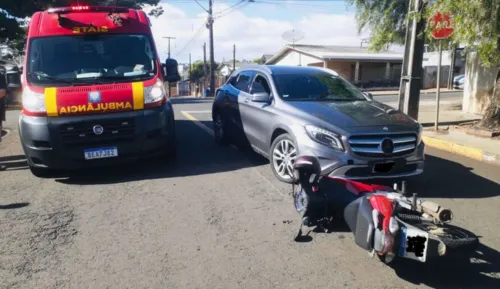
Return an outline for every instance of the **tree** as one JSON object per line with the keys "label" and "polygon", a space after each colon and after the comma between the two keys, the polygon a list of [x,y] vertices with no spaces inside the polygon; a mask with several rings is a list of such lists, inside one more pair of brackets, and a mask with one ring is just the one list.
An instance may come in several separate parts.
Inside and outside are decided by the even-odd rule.
{"label": "tree", "polygon": [[[201,80],[202,78],[210,76],[209,75],[209,63],[207,63],[206,68],[207,74],[206,76],[204,70],[203,65],[203,61],[199,60],[192,64],[192,69],[188,69],[188,73],[192,79],[189,79],[193,82],[197,82]],[[218,68],[220,65],[216,62],[214,67]],[[218,74],[219,70],[216,70],[216,74]]]}
{"label": "tree", "polygon": [[[455,31],[450,40],[453,44],[460,44],[465,46],[465,52],[476,50],[483,64],[488,67],[500,67],[500,0],[435,0],[427,2],[425,13],[408,14],[408,0],[345,0],[349,4],[354,5],[356,9],[356,17],[359,31],[365,28],[371,28],[372,34],[370,45],[370,49],[378,51],[388,44],[404,44],[405,26],[405,20],[414,17],[423,17],[427,18],[437,11],[444,12],[450,12],[453,18],[453,23]],[[486,110],[479,126],[490,129],[500,129],[500,69],[499,70],[491,97],[489,106]],[[419,37],[426,37],[429,43],[436,43],[430,38],[429,27],[427,27],[426,34]]]}
{"label": "tree", "polygon": [[[32,16],[33,12],[44,10],[53,7],[68,6],[75,3],[75,1],[69,0],[43,0],[31,1],[9,0],[2,0],[1,8],[5,11],[0,11],[0,44],[6,45],[10,48],[19,52],[24,50],[24,46],[26,34],[25,30],[27,23],[27,18]],[[162,6],[157,6],[160,0],[84,0],[79,3],[89,5],[114,6],[119,6],[140,9],[147,5],[156,6],[148,15],[155,17],[162,15],[163,11]]]}

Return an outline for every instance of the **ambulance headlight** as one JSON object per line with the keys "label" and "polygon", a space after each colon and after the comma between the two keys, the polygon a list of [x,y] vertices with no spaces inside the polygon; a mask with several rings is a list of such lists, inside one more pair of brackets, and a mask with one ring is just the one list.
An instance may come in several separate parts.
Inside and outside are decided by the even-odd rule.
{"label": "ambulance headlight", "polygon": [[144,88],[144,103],[147,104],[155,103],[163,100],[163,99],[166,95],[165,89],[161,80],[158,80],[156,83],[150,86]]}
{"label": "ambulance headlight", "polygon": [[45,97],[46,96],[42,93],[38,93],[31,90],[26,86],[23,90],[22,95],[22,102],[23,108],[30,112],[41,113],[46,112]]}

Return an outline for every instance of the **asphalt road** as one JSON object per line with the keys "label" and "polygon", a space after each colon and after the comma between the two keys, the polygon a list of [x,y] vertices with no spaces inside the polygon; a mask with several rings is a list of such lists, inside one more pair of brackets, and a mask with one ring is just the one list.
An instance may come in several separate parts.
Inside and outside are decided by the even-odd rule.
{"label": "asphalt road", "polygon": [[500,168],[428,148],[425,174],[410,184],[415,191],[454,210],[457,225],[462,226],[481,236],[482,245],[470,262],[439,265],[398,262],[391,268],[374,259],[355,245],[351,233],[343,230],[329,234],[312,233],[310,242],[298,243],[293,240],[299,226],[289,195],[290,187],[278,182],[272,175],[268,162],[255,154],[216,146],[210,134],[210,102],[197,100],[177,100],[175,105],[180,161],[177,165],[147,160],[128,166],[86,171],[78,175],[55,179],[37,179],[27,170],[13,120],[8,123],[11,132],[0,144],[0,163],[8,165],[8,170],[0,173],[0,288],[222,288],[497,288],[500,283],[500,227],[498,223],[500,201]]}

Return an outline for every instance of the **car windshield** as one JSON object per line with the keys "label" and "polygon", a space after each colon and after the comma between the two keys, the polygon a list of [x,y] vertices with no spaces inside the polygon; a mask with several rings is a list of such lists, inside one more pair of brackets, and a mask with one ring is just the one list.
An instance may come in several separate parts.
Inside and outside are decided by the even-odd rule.
{"label": "car windshield", "polygon": [[325,71],[321,71],[317,72],[307,72],[299,74],[282,74],[274,75],[274,79],[278,92],[282,99],[289,101],[358,101],[367,100],[363,93],[357,89],[351,84],[340,77]]}
{"label": "car windshield", "polygon": [[34,39],[30,42],[28,58],[27,78],[30,83],[42,86],[56,86],[86,84],[90,82],[99,83],[125,82],[140,79],[150,79],[156,74],[156,61],[149,36],[143,35],[98,35],[44,37]]}

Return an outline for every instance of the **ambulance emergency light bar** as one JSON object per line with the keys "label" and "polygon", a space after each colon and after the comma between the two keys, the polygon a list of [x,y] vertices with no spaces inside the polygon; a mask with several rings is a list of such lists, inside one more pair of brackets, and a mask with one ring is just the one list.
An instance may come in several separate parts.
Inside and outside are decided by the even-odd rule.
{"label": "ambulance emergency light bar", "polygon": [[70,13],[87,12],[93,12],[114,13],[128,13],[130,9],[121,7],[103,6],[71,6],[69,7],[65,7],[53,8],[47,9],[48,13],[66,14]]}

